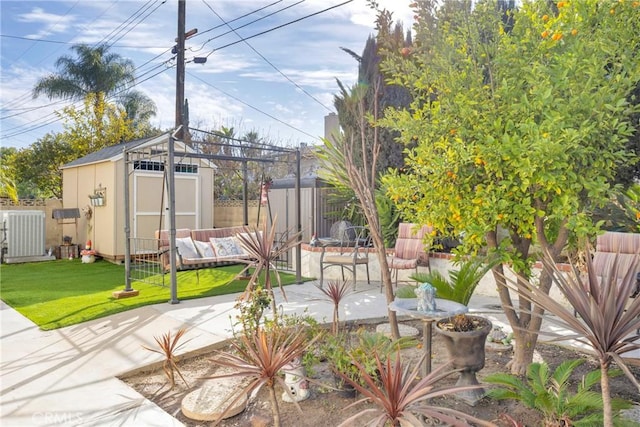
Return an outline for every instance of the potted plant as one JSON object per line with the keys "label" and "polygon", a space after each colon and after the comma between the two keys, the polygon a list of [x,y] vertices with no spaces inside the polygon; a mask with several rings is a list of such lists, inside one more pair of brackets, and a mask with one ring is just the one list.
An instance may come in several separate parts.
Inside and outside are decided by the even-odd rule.
{"label": "potted plant", "polygon": [[[461,314],[451,317],[442,319],[436,322],[436,332],[441,335],[450,356],[453,368],[460,370],[460,375],[456,386],[474,386],[479,385],[475,373],[484,367],[485,359],[485,344],[487,336],[492,328],[492,324],[488,319],[478,316]],[[457,396],[472,406],[483,397],[485,391],[481,388],[459,392]]]}

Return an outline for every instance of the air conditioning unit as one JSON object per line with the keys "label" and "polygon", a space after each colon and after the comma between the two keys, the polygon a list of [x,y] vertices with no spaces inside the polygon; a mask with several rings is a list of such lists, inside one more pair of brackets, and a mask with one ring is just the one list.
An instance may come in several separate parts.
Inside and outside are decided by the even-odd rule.
{"label": "air conditioning unit", "polygon": [[29,257],[39,257],[44,255],[46,246],[45,225],[45,212],[41,211],[1,211],[2,227],[2,239],[3,245],[6,249],[6,258]]}

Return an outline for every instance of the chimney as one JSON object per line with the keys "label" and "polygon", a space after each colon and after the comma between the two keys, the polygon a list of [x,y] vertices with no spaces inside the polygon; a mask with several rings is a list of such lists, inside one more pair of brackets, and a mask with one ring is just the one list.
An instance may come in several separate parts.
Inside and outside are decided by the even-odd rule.
{"label": "chimney", "polygon": [[339,134],[340,128],[339,126],[338,115],[332,112],[324,117],[324,137],[335,144],[335,136]]}

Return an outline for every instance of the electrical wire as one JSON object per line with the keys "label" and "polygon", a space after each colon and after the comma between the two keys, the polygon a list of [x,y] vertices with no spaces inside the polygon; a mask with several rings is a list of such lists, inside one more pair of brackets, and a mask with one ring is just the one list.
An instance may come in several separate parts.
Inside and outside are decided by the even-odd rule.
{"label": "electrical wire", "polygon": [[251,50],[259,56],[277,72],[288,81],[317,103],[331,113],[333,110],[325,105],[301,86],[290,78],[268,59],[256,49],[235,30],[208,4],[206,0],[202,0],[205,5],[228,27],[237,35],[239,39],[245,43]]}
{"label": "electrical wire", "polygon": [[[80,1],[81,0],[77,0],[56,22],[51,28],[55,28],[60,22],[64,18],[77,6]],[[37,43],[33,42],[27,49],[23,50],[17,58],[13,59],[14,62],[16,62],[20,59],[33,48],[36,44]],[[35,40],[33,39],[27,39],[33,41]]]}
{"label": "electrical wire", "polygon": [[[236,30],[246,27],[260,21],[273,16],[277,14],[300,4],[305,2],[307,0],[300,0],[300,1],[284,7],[261,17],[253,20],[237,27],[233,28],[229,31],[227,31],[214,37],[210,38],[203,43],[199,49],[193,51],[197,52],[203,49],[205,45],[212,41],[222,37],[231,33]],[[221,24],[213,28],[221,28],[226,24]],[[228,22],[236,21],[236,19]]]}
{"label": "electrical wire", "polygon": [[133,22],[134,18],[140,13],[141,15],[142,8],[146,10],[150,7],[150,3],[154,0],[148,0],[145,4],[141,6],[123,22],[121,23],[99,41],[93,44],[93,48],[94,47],[104,44],[109,45],[108,41],[120,32],[128,25],[129,21]]}
{"label": "electrical wire", "polygon": [[342,3],[335,5],[313,13],[285,23],[261,32],[257,33],[238,41],[232,42],[214,49],[205,56],[208,57],[216,51],[238,44],[242,42],[271,32],[276,30],[301,21],[328,11],[342,6],[347,4],[353,2],[353,0],[347,0]]}
{"label": "electrical wire", "polygon": [[122,34],[117,38],[114,41],[111,45],[108,45],[110,48],[113,43],[115,43],[120,40],[131,31],[137,27],[137,26],[143,22],[151,15],[157,11],[160,7],[166,3],[166,0],[164,0],[159,4],[152,10],[143,17],[134,25]]}
{"label": "electrical wire", "polygon": [[210,87],[239,102],[244,105],[274,120],[292,129],[313,139],[318,139],[318,137],[310,134],[303,130],[299,129],[292,125],[256,107],[217,87],[206,81],[191,73],[187,72],[190,76],[196,79]]}
{"label": "electrical wire", "polygon": [[[208,57],[214,52],[237,44],[256,37],[263,35],[314,16],[324,13],[328,11],[342,6],[352,2],[354,0],[348,0],[343,2],[304,16],[269,29],[243,38],[240,40],[223,45],[212,50],[207,56]],[[262,110],[214,86],[195,75],[188,73],[191,76],[218,91],[248,107],[296,131],[317,140],[317,136],[314,136]],[[16,130],[14,133],[2,135],[2,138],[8,138],[17,136],[43,127],[55,123],[58,119],[34,126],[31,124],[29,129],[18,131],[17,129],[24,126],[18,126],[8,130],[11,131]],[[136,82],[132,87],[163,73],[173,67],[168,67],[163,70],[139,82]],[[174,59],[174,57],[162,63],[165,64]],[[56,113],[52,113],[43,117],[48,117],[52,115],[56,115]],[[293,4],[295,5],[301,2]],[[146,74],[151,71],[147,71]]]}
{"label": "electrical wire", "polygon": [[[33,41],[35,43],[42,43],[59,44],[72,46],[78,43],[73,42],[57,40],[39,39],[34,39],[26,37],[3,34],[0,34],[0,38],[16,39],[17,40]],[[139,45],[141,44],[131,45],[114,44],[109,47],[120,48],[125,48],[148,49],[154,49],[165,48],[165,46],[149,45]]]}
{"label": "electrical wire", "polygon": [[[24,126],[19,126],[5,131],[10,132],[15,130],[15,132],[3,135],[2,136],[3,139],[13,137],[27,133],[55,123],[60,120],[57,117],[56,119],[48,121],[44,123],[34,126],[31,124],[29,129],[23,130],[16,130],[17,129]],[[139,82],[142,83],[161,74],[174,67],[168,67],[164,69],[145,79]],[[45,118],[53,115],[58,116],[54,111],[53,113],[48,114]],[[125,90],[113,95],[116,96]]]}
{"label": "electrical wire", "polygon": [[[241,19],[256,13],[266,9],[274,5],[282,2],[284,0],[277,0],[277,1],[247,13],[236,18],[228,22],[231,23]],[[223,25],[221,24],[200,32],[197,34],[192,37],[194,38],[199,37],[209,32],[222,27]]]}
{"label": "electrical wire", "polygon": [[[9,106],[13,105],[13,103],[18,102],[18,106],[22,105],[27,102],[31,99],[31,92],[27,92],[23,94],[4,104],[2,109],[5,109]],[[90,25],[101,17],[117,3],[117,1],[111,3],[109,7],[105,8],[102,12],[86,25]],[[50,51],[47,55],[41,57],[34,65],[39,65],[60,50],[58,49]],[[27,50],[23,51],[21,55],[16,59],[13,60],[16,61],[20,58],[29,50],[35,45],[35,43],[41,40],[27,39],[29,40],[33,40],[34,42]],[[79,2],[79,0],[67,11],[64,16],[66,16]],[[66,43],[72,44],[70,41]]]}

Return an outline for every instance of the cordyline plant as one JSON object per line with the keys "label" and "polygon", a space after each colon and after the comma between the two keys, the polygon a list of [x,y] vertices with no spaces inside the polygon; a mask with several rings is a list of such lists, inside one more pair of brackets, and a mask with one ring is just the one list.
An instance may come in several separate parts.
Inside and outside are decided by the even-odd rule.
{"label": "cordyline plant", "polygon": [[[301,243],[300,237],[302,233],[285,233],[285,236],[289,235],[289,238],[282,238],[279,242],[275,240],[277,216],[273,220],[271,227],[268,227],[266,220],[263,222],[261,231],[245,227],[245,233],[241,233],[237,235],[238,240],[251,259],[247,264],[246,268],[239,274],[241,275],[253,268],[254,269],[244,294],[243,299],[247,298],[259,284],[267,291],[271,300],[271,305],[274,319],[277,319],[277,309],[273,291],[271,274],[273,273],[284,298],[286,299],[286,295],[276,265],[276,261],[285,253]],[[260,284],[259,280],[262,275],[264,282]]]}
{"label": "cordyline plant", "polygon": [[340,426],[349,426],[357,419],[367,416],[372,417],[365,423],[360,425],[383,427],[389,423],[393,426],[422,426],[427,425],[418,417],[422,416],[439,420],[451,426],[470,426],[470,422],[482,426],[493,426],[493,423],[475,418],[457,410],[428,404],[428,400],[441,396],[480,387],[480,386],[451,387],[438,389],[434,389],[438,382],[455,371],[449,370],[450,364],[441,365],[419,381],[417,379],[421,364],[426,354],[416,364],[412,370],[408,366],[403,366],[399,353],[394,359],[393,363],[390,357],[383,363],[378,355],[374,353],[378,373],[377,378],[372,377],[361,363],[354,359],[353,362],[360,371],[364,386],[338,371],[338,373],[345,381],[353,385],[364,397],[350,405],[347,408],[366,401],[373,403],[375,407],[362,410],[341,423]]}
{"label": "cordyline plant", "polygon": [[635,285],[633,278],[635,271],[628,271],[620,284],[616,273],[618,261],[616,256],[610,271],[605,273],[601,279],[596,272],[587,246],[586,253],[586,273],[585,278],[574,266],[572,274],[564,275],[547,254],[543,259],[544,269],[550,272],[554,282],[574,310],[568,308],[535,286],[530,286],[526,281],[506,278],[510,287],[518,292],[521,297],[526,299],[542,309],[557,317],[545,316],[545,320],[556,323],[562,327],[575,332],[575,336],[562,336],[554,340],[574,339],[593,348],[600,366],[601,374],[600,378],[604,412],[604,426],[608,427],[613,426],[613,413],[608,371],[612,362],[616,363],[634,385],[640,390],[640,384],[630,371],[621,355],[640,348],[635,330],[640,329],[640,298],[629,300],[634,291]]}
{"label": "cordyline plant", "polygon": [[183,335],[187,332],[187,329],[183,327],[178,330],[173,337],[170,331],[159,337],[155,336],[154,338],[158,345],[159,349],[147,347],[148,346],[142,345],[145,349],[162,355],[166,358],[163,363],[163,370],[170,384],[170,390],[175,386],[175,373],[177,373],[188,388],[188,383],[181,373],[177,364],[178,360],[176,356],[176,353],[187,341],[178,344]]}
{"label": "cordyline plant", "polygon": [[231,408],[244,396],[267,386],[271,403],[273,418],[273,425],[277,427],[281,425],[279,407],[274,385],[279,384],[290,396],[297,408],[301,410],[279,372],[296,358],[301,356],[318,339],[319,335],[309,340],[305,329],[301,327],[286,328],[278,326],[267,329],[259,327],[253,336],[240,335],[237,342],[232,342],[234,353],[220,353],[214,363],[231,368],[235,371],[229,374],[206,377],[210,379],[233,377],[246,377],[250,379],[249,384],[229,402],[226,409],[220,416],[217,422],[223,419]]}
{"label": "cordyline plant", "polygon": [[352,288],[349,283],[349,281],[345,281],[329,280],[326,288],[319,288],[329,300],[333,303],[334,307],[333,314],[332,333],[337,336],[339,329],[339,306],[344,297],[350,293]]}

